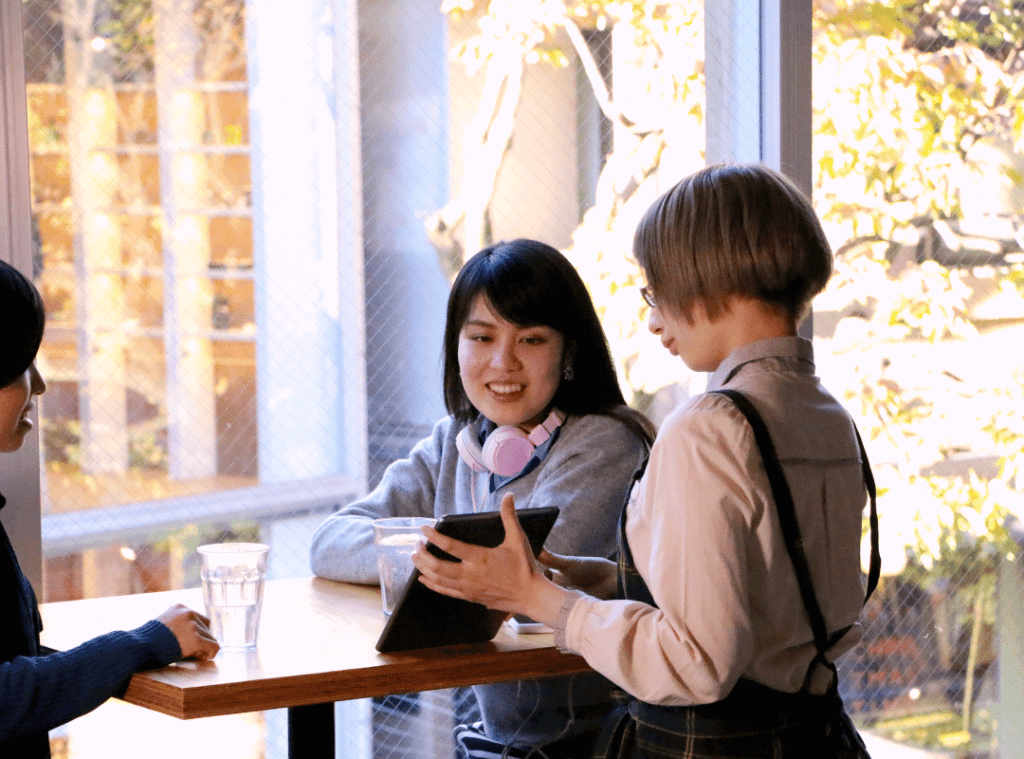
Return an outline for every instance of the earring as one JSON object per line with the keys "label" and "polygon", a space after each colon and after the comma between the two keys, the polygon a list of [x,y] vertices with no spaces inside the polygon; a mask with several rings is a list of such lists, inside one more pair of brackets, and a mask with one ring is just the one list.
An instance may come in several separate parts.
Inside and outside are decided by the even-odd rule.
{"label": "earring", "polygon": [[563,380],[568,382],[572,380],[574,376],[574,372],[571,364],[565,367],[563,371]]}

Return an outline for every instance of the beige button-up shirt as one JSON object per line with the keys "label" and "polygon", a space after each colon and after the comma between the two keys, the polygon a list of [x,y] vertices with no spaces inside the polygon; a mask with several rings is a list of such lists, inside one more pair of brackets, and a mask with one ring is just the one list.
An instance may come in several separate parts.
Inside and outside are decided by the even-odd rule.
{"label": "beige button-up shirt", "polygon": [[[815,653],[813,636],[781,533],[767,478],[750,426],[728,397],[706,394],[689,399],[672,412],[660,429],[645,475],[634,489],[626,516],[626,535],[637,567],[659,608],[637,602],[580,597],[571,608],[557,637],[567,648],[582,655],[597,670],[643,702],[671,705],[710,703],[726,697],[741,676],[782,691],[799,691]],[[754,343],[734,351],[710,378],[709,390],[727,387],[745,393],[764,418],[791,488],[818,601],[830,633],[854,625],[830,651],[830,659],[850,649],[862,634],[857,621],[863,600],[859,550],[866,493],[853,423],[846,412],[815,378],[811,343],[800,338],[780,338]]]}

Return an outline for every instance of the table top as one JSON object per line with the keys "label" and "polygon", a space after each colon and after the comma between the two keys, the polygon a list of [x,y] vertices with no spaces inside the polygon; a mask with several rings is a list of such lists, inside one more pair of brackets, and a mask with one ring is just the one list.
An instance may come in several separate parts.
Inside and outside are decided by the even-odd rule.
{"label": "table top", "polygon": [[[241,653],[220,652],[211,662],[183,662],[134,675],[123,700],[182,719],[257,711],[375,696],[589,671],[584,659],[555,650],[551,633],[518,635],[504,626],[492,642],[387,654],[378,654],[374,646],[384,626],[379,587],[348,584],[315,578],[269,581],[266,586],[257,651]],[[43,644],[58,650],[67,650],[97,635],[117,629],[133,629],[178,602],[202,611],[202,590],[196,589],[45,604],[41,608],[44,621]]]}

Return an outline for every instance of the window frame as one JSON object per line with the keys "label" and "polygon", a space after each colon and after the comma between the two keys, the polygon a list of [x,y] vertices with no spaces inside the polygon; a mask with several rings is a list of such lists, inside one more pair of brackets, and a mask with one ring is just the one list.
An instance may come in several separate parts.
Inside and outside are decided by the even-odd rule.
{"label": "window frame", "polygon": [[[32,268],[31,202],[27,115],[22,28],[22,4],[20,0],[0,0],[0,127],[2,131],[0,156],[0,258],[28,274]],[[2,510],[3,524],[16,550],[21,568],[35,588],[42,588],[41,519],[41,493],[38,406],[33,412],[34,429],[18,452],[5,455],[5,464],[0,469],[0,490],[7,498],[8,506]]]}
{"label": "window frame", "polygon": [[[742,13],[759,17],[741,19],[760,30],[759,70],[756,85],[759,89],[761,110],[758,146],[747,145],[733,155],[715,156],[720,160],[748,160],[755,156],[792,177],[808,194],[811,189],[811,38],[812,8],[810,0],[762,0],[742,6],[732,0],[708,0],[721,13]],[[5,148],[0,153],[0,195],[8,212],[0,220],[0,255],[24,271],[31,271],[31,216],[28,145],[21,1],[0,0],[0,92],[4,105],[0,117]],[[10,464],[0,469],[0,488],[18,507],[4,510],[4,521],[28,577],[36,587],[41,587],[42,547],[39,439],[36,429],[21,451],[5,459]]]}

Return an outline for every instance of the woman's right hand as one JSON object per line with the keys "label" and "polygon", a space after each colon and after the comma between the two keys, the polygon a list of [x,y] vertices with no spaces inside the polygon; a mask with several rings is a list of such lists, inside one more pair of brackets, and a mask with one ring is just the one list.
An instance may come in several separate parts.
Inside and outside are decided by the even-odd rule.
{"label": "woman's right hand", "polygon": [[168,627],[177,640],[181,649],[183,659],[190,659],[210,660],[216,655],[220,647],[210,629],[210,620],[205,616],[198,613],[182,604],[175,604],[156,619]]}
{"label": "woman's right hand", "polygon": [[593,557],[573,557],[555,554],[542,550],[538,557],[539,562],[550,569],[550,580],[563,587],[576,589],[600,599],[611,599],[617,595],[617,565],[608,559]]}

